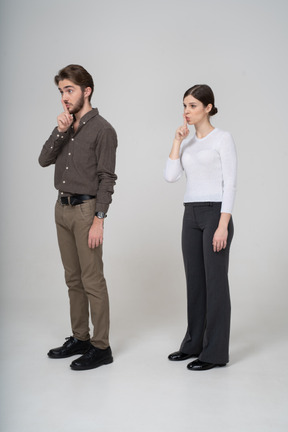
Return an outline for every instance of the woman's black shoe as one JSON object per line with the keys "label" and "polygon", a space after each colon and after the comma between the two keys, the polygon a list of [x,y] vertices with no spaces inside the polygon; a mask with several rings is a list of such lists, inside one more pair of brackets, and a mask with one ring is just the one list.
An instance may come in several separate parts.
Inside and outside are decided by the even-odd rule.
{"label": "woman's black shoe", "polygon": [[208,370],[217,367],[223,367],[227,364],[216,364],[212,363],[204,362],[198,359],[188,364],[187,367],[190,370],[195,370],[199,371]]}
{"label": "woman's black shoe", "polygon": [[192,357],[197,357],[197,355],[193,354],[187,354],[180,351],[176,351],[168,356],[168,359],[172,361],[180,361],[188,359]]}

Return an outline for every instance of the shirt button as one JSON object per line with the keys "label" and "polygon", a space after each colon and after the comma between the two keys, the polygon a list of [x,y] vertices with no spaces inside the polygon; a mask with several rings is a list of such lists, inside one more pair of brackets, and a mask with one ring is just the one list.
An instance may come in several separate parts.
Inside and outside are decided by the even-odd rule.
{"label": "shirt button", "polygon": [[63,182],[65,185],[65,180]]}
{"label": "shirt button", "polygon": [[52,149],[53,149],[53,146],[49,147]]}
{"label": "shirt button", "polygon": [[65,193],[61,192],[61,196],[62,195]]}
{"label": "shirt button", "polygon": [[71,141],[74,141],[74,138],[72,138]]}
{"label": "shirt button", "polygon": [[57,134],[58,139],[59,138],[59,134]]}
{"label": "shirt button", "polygon": [[71,156],[71,153],[68,153],[69,156]]}
{"label": "shirt button", "polygon": [[63,136],[60,137],[63,139]]}
{"label": "shirt button", "polygon": [[83,122],[84,126],[86,123],[87,122]]}
{"label": "shirt button", "polygon": [[68,167],[66,167],[66,170],[68,170]]}

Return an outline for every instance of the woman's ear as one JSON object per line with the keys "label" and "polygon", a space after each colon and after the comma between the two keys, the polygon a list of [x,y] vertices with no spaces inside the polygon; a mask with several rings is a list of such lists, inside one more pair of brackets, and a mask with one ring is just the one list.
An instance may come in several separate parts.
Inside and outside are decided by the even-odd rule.
{"label": "woman's ear", "polygon": [[212,109],[213,105],[212,104],[208,104],[205,109],[207,114],[209,114],[209,113]]}

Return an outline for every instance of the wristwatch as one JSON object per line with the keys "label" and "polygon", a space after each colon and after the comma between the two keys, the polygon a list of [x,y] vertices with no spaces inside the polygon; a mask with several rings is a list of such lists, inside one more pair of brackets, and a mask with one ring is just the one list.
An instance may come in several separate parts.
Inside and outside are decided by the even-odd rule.
{"label": "wristwatch", "polygon": [[108,216],[103,212],[96,212],[95,215],[97,218],[102,219],[106,218]]}

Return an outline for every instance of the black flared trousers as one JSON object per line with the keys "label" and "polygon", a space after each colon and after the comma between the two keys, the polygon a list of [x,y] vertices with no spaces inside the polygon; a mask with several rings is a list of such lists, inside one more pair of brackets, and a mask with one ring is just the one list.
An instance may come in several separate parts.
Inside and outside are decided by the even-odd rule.
{"label": "black flared trousers", "polygon": [[219,252],[213,252],[212,240],[219,223],[221,206],[220,202],[201,202],[199,203],[185,203],[185,210],[183,219],[182,240],[182,247],[187,287],[188,328],[180,349],[184,353],[198,355],[199,359],[206,362],[220,364],[226,364],[229,360],[229,344],[231,308],[228,277],[229,252],[234,230],[231,217],[228,228],[227,247]]}

